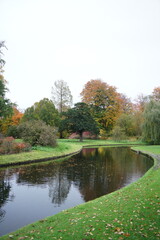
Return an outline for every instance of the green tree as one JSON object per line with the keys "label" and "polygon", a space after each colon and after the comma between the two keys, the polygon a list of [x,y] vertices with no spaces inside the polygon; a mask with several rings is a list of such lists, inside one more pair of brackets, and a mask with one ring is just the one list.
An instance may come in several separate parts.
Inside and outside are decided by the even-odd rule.
{"label": "green tree", "polygon": [[64,80],[58,80],[54,83],[54,87],[52,87],[52,99],[59,112],[60,113],[64,112],[69,108],[71,107],[72,103],[72,97],[71,92],[67,84]]}
{"label": "green tree", "polygon": [[119,126],[123,131],[126,136],[134,136],[135,134],[134,122],[134,118],[133,114],[127,114],[123,113],[117,120],[116,122],[116,126]]}
{"label": "green tree", "polygon": [[22,122],[28,121],[31,120],[41,120],[46,123],[46,124],[54,127],[58,127],[59,125],[60,117],[59,119],[59,114],[55,107],[53,102],[47,98],[45,98],[40,101],[35,103],[34,105],[29,108],[27,108],[25,112],[23,117],[22,118]]}
{"label": "green tree", "polygon": [[113,129],[112,132],[112,136],[113,140],[114,140],[118,142],[118,141],[125,140],[126,139],[126,135],[125,135],[124,131],[120,126],[116,125]]}
{"label": "green tree", "polygon": [[[0,41],[0,122],[4,119],[5,118],[11,115],[12,115],[13,111],[12,110],[13,105],[10,100],[6,98],[6,92],[9,90],[6,87],[6,82],[3,75],[3,67],[5,63],[5,62],[2,57],[3,54],[2,49],[3,48],[5,48],[5,45],[3,40],[1,43]],[[1,122],[0,124],[0,128],[1,126]]]}
{"label": "green tree", "polygon": [[71,109],[68,110],[65,114],[65,118],[62,122],[63,126],[63,129],[67,129],[69,132],[73,133],[75,132],[79,134],[80,136],[80,141],[84,140],[83,139],[83,133],[84,131],[88,131],[94,134],[98,134],[99,132],[96,121],[93,118],[90,112],[90,110],[87,104],[82,102],[75,104],[75,106]]}
{"label": "green tree", "polygon": [[13,111],[12,110],[13,105],[10,100],[5,97],[5,94],[7,90],[5,86],[5,84],[2,77],[0,75],[0,119],[2,119],[11,115],[12,115]]}
{"label": "green tree", "polygon": [[160,101],[157,101],[152,100],[146,105],[145,109],[144,114],[143,134],[143,137],[145,141],[151,144],[160,144]]}

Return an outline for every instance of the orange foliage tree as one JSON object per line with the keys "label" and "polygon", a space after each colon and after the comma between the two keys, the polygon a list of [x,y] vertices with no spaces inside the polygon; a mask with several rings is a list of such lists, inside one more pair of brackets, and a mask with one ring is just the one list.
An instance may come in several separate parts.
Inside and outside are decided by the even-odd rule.
{"label": "orange foliage tree", "polygon": [[133,111],[133,104],[130,99],[131,98],[129,98],[124,94],[119,94],[119,98],[120,110],[122,114],[131,114]]}
{"label": "orange foliage tree", "polygon": [[152,93],[153,99],[157,101],[160,101],[160,87],[156,87],[156,89],[155,87]]}
{"label": "orange foliage tree", "polygon": [[12,116],[5,119],[3,119],[3,121],[1,123],[1,130],[3,134],[6,134],[7,131],[10,126],[18,126],[23,115],[23,113],[22,113],[15,107],[13,107],[13,114]]}
{"label": "orange foliage tree", "polygon": [[18,110],[18,109],[14,107],[13,111],[14,109],[14,113],[11,120],[12,122],[11,126],[12,125],[19,125],[20,121],[24,114]]}
{"label": "orange foliage tree", "polygon": [[86,83],[81,93],[82,101],[86,103],[90,106],[91,110],[91,111],[101,130],[105,130],[108,133],[113,127],[115,122],[119,115],[121,111],[121,95],[117,92],[115,87],[111,86],[99,79],[95,79],[97,80],[91,80]]}

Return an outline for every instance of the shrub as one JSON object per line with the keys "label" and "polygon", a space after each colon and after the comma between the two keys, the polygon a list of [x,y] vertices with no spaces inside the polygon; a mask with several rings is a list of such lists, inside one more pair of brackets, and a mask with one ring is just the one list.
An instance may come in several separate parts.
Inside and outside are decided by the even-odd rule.
{"label": "shrub", "polygon": [[79,139],[79,134],[75,133],[72,133],[69,137],[69,139]]}
{"label": "shrub", "polygon": [[[87,131],[85,131],[85,133],[84,131],[82,135],[84,139],[97,139],[97,136],[92,134],[91,132]],[[69,139],[79,139],[79,134],[76,133],[72,133],[69,137]]]}
{"label": "shrub", "polygon": [[1,138],[1,143],[0,152],[1,154],[5,154],[12,153],[13,149],[14,145],[13,147],[14,143],[14,138],[12,137],[7,137],[2,139]]}
{"label": "shrub", "polygon": [[31,148],[30,144],[26,143],[17,143],[13,137],[8,137],[4,138],[1,138],[0,145],[0,154],[10,154],[23,152],[32,150],[31,149]]}
{"label": "shrub", "polygon": [[112,139],[118,142],[118,141],[125,140],[126,140],[126,135],[124,134],[124,130],[120,127],[119,126],[115,126],[113,130],[112,131]]}
{"label": "shrub", "polygon": [[9,127],[6,134],[7,136],[11,136],[15,138],[19,138],[19,134],[18,127],[15,125],[13,125]]}
{"label": "shrub", "polygon": [[29,143],[33,146],[37,145],[46,146],[56,146],[56,132],[55,128],[52,127],[45,124],[43,121],[39,120],[30,120],[32,121],[25,122],[19,125],[19,132],[21,137],[24,141]]}
{"label": "shrub", "polygon": [[15,153],[26,152],[31,150],[31,145],[28,143],[16,143],[14,146],[14,151]]}
{"label": "shrub", "polygon": [[90,133],[92,132],[86,131],[84,132],[83,133],[83,138],[86,139],[97,139],[97,135]]}

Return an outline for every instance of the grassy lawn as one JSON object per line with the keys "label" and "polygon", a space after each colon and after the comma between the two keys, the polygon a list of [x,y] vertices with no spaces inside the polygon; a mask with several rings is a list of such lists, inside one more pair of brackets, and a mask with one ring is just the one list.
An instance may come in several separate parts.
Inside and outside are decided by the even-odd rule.
{"label": "grassy lawn", "polygon": [[[152,167],[140,180],[126,187],[97,199],[70,209],[63,211],[60,213],[24,227],[13,233],[2,237],[0,239],[38,239],[75,240],[101,240],[105,239],[112,240],[119,239],[117,240],[130,239],[140,240],[143,239],[156,240],[160,239],[160,189],[159,185],[160,181],[160,168]],[[138,146],[133,148],[135,149],[156,154],[160,154],[160,146]],[[159,160],[154,162],[157,164]],[[76,143],[72,145],[78,144]]]}
{"label": "grassy lawn", "polygon": [[66,143],[59,141],[58,140],[58,144],[55,148],[51,147],[40,147],[32,148],[34,149],[30,152],[26,152],[17,154],[5,155],[1,155],[0,158],[0,164],[15,163],[19,162],[28,161],[39,159],[51,158],[52,157],[59,156],[67,154],[78,151],[82,148],[77,144],[71,144],[66,142]]}
{"label": "grassy lawn", "polygon": [[[141,151],[146,152],[146,153],[151,152],[151,153],[159,155],[160,153],[160,146],[158,145],[153,145],[155,146],[152,145],[150,146],[141,146]],[[135,150],[139,148],[140,147],[134,147]]]}
{"label": "grassy lawn", "polygon": [[79,151],[83,146],[88,145],[97,145],[116,144],[130,144],[141,143],[137,141],[126,141],[118,142],[102,140],[85,140],[82,142],[81,142],[78,140],[69,140],[63,139],[65,140],[59,140],[57,141],[58,143],[56,147],[55,148],[49,147],[38,147],[30,152],[21,153],[17,154],[5,155],[0,155],[0,165],[3,164],[8,164],[22,162],[34,160],[38,159],[42,159],[49,158],[57,156],[61,156]]}

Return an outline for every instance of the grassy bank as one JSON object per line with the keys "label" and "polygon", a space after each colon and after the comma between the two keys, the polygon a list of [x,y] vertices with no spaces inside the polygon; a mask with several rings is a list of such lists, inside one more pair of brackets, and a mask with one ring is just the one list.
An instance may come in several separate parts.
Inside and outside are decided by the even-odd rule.
{"label": "grassy bank", "polygon": [[[29,225],[11,234],[1,237],[0,239],[46,239],[50,239],[79,240],[100,240],[107,239],[111,240],[120,239],[118,240],[127,239],[132,239],[139,240],[143,239],[156,240],[160,239],[160,192],[159,188],[160,176],[160,168],[155,168],[155,166],[147,172],[140,180],[120,190],[97,199],[62,212],[53,216]],[[133,148],[136,150],[141,150],[147,152],[153,153],[160,156],[160,146],[139,146]],[[154,162],[158,165],[158,159]]]}
{"label": "grassy bank", "polygon": [[[113,144],[117,144],[117,143],[117,142],[111,141],[101,140],[84,140],[83,142],[79,142],[79,140],[59,140],[57,141],[57,145],[55,148],[49,147],[38,147],[33,150],[30,152],[21,153],[17,154],[5,155],[0,155],[0,165],[2,164],[6,164],[17,163],[35,160],[38,159],[42,159],[49,158],[57,156],[61,156],[75,152],[79,151],[82,147],[82,146],[89,145],[100,145]],[[139,143],[141,142],[133,141],[125,141],[121,142],[118,142],[118,143],[119,144],[132,144]]]}

